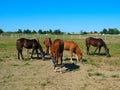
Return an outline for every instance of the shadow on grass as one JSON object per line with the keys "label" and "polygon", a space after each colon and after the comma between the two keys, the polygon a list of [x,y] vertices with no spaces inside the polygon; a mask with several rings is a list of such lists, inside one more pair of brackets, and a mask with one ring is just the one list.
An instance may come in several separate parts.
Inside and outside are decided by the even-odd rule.
{"label": "shadow on grass", "polygon": [[65,63],[64,66],[66,68],[65,72],[76,71],[80,69],[80,66],[77,65],[72,63]]}
{"label": "shadow on grass", "polygon": [[97,55],[102,56],[106,56],[106,53],[99,53],[101,54],[97,53],[91,53],[88,55]]}

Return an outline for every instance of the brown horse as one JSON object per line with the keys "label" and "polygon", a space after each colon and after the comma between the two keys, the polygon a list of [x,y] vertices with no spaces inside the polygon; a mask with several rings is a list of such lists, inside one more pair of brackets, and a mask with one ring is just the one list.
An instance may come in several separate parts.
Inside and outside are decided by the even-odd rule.
{"label": "brown horse", "polygon": [[45,38],[44,42],[43,43],[45,44],[46,50],[46,54],[49,54],[49,50],[52,44],[52,42],[51,38]]}
{"label": "brown horse", "polygon": [[32,49],[32,51],[31,58],[32,58],[34,51],[35,50],[36,50],[37,56],[38,57],[39,57],[38,53],[38,49],[39,49],[42,55],[43,59],[44,59],[45,54],[41,46],[36,39],[29,39],[22,38],[18,39],[16,43],[16,47],[18,52],[18,59],[20,59],[20,54],[21,56],[21,58],[24,59],[22,53],[23,47],[28,49]]}
{"label": "brown horse", "polygon": [[73,53],[75,53],[77,57],[77,61],[80,60],[78,61],[82,60],[82,53],[78,45],[73,41],[64,41],[64,50],[70,50],[71,63],[72,61],[73,63],[72,56],[73,58]]}
{"label": "brown horse", "polygon": [[58,60],[60,56],[60,61],[61,61],[60,65],[62,66],[62,61],[64,60],[62,60],[64,48],[64,41],[60,39],[55,39],[57,40],[54,40],[52,45],[51,46],[51,51],[53,66],[54,64],[54,70],[57,66],[58,64]]}
{"label": "brown horse", "polygon": [[105,43],[102,39],[98,38],[88,37],[90,38],[86,38],[86,44],[87,50],[87,54],[90,54],[89,51],[90,44],[91,45],[97,48],[95,50],[94,53],[95,53],[99,47],[99,52],[98,53],[100,54],[101,47],[104,47],[106,55],[109,57],[110,56],[109,51],[109,49],[108,49],[106,44]]}

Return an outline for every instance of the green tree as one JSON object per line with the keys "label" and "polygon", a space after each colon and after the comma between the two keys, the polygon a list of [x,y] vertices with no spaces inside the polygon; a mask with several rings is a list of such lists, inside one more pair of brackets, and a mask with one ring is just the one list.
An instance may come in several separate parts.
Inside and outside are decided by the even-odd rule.
{"label": "green tree", "polygon": [[0,30],[0,34],[4,32],[1,28]]}
{"label": "green tree", "polygon": [[104,28],[102,32],[103,34],[107,34],[108,33],[107,29]]}
{"label": "green tree", "polygon": [[51,28],[49,31],[50,35],[51,34],[53,33]]}
{"label": "green tree", "polygon": [[37,33],[34,29],[32,32],[32,33],[36,34]]}
{"label": "green tree", "polygon": [[61,34],[63,33],[59,30],[61,29],[57,29],[53,32],[56,34]]}
{"label": "green tree", "polygon": [[116,28],[109,28],[108,33],[111,34],[119,34],[119,30]]}
{"label": "green tree", "polygon": [[17,33],[22,33],[22,29],[18,29]]}
{"label": "green tree", "polygon": [[119,30],[116,28],[114,28],[113,31],[114,34],[119,34]]}
{"label": "green tree", "polygon": [[39,34],[43,34],[42,29],[39,29],[38,32]]}
{"label": "green tree", "polygon": [[31,30],[27,29],[23,31],[25,34],[30,34],[31,32]]}

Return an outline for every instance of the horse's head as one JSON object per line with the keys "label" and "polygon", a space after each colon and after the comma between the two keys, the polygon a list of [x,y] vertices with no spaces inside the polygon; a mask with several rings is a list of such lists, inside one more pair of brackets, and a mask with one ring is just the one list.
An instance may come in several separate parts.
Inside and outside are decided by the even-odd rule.
{"label": "horse's head", "polygon": [[79,47],[76,48],[76,53],[79,61],[83,59],[82,58],[83,55]]}
{"label": "horse's head", "polygon": [[105,49],[106,55],[108,57],[110,57],[109,50],[108,48]]}
{"label": "horse's head", "polygon": [[77,54],[79,62],[81,59],[82,61],[82,53],[78,53],[80,54]]}

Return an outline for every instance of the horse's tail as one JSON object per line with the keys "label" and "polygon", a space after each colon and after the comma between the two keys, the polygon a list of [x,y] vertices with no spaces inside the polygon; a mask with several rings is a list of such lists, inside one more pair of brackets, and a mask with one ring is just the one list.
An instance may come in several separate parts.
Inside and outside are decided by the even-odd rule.
{"label": "horse's tail", "polygon": [[59,56],[61,57],[63,54],[64,47],[64,43],[61,39],[59,42]]}

